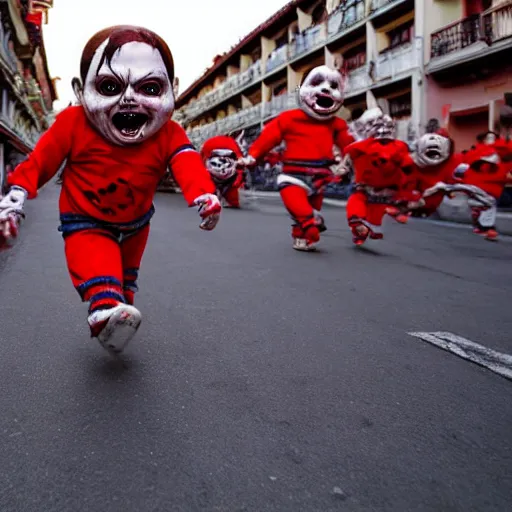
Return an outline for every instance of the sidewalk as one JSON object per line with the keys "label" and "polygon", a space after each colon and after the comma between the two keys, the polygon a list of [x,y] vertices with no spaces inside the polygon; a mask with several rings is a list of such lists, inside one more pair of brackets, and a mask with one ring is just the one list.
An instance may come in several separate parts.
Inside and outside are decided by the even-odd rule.
{"label": "sidewalk", "polygon": [[[451,200],[445,199],[438,211],[436,220],[467,224],[471,224],[471,217],[465,196],[458,196]],[[497,217],[497,230],[501,233],[508,235],[512,235],[512,212],[498,212]],[[278,200],[280,199],[278,192],[273,192],[251,191],[250,195],[259,199]],[[347,200],[341,200],[325,198],[323,204],[334,207],[345,208]]]}

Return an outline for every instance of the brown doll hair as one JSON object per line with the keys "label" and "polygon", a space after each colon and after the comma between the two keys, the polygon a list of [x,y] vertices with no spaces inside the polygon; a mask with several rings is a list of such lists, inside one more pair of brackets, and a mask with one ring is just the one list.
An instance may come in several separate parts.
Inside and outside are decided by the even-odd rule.
{"label": "brown doll hair", "polygon": [[84,83],[95,53],[98,48],[105,40],[110,39],[105,49],[98,70],[105,61],[110,65],[111,60],[116,51],[129,42],[138,42],[145,43],[159,51],[165,65],[171,84],[173,83],[174,77],[174,63],[171,51],[163,39],[155,33],[145,28],[128,25],[120,25],[106,28],[95,34],[87,43],[82,53],[80,65],[80,74],[82,83]]}

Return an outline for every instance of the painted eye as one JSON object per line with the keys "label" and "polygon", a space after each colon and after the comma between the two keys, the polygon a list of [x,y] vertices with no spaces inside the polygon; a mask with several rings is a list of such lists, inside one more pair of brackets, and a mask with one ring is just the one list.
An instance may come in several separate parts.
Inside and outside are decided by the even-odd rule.
{"label": "painted eye", "polygon": [[158,96],[160,95],[162,91],[162,87],[156,82],[147,82],[140,87],[140,90],[145,94],[149,96]]}
{"label": "painted eye", "polygon": [[108,78],[103,80],[98,84],[97,88],[99,92],[103,95],[108,96],[113,96],[117,95],[121,93],[121,87],[119,83],[112,79]]}

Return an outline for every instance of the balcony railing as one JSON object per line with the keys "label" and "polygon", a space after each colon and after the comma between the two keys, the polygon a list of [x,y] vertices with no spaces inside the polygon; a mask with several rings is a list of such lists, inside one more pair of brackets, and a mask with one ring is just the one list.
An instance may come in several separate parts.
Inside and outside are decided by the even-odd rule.
{"label": "balcony railing", "polygon": [[431,58],[435,58],[443,56],[456,51],[459,51],[479,41],[482,39],[481,20],[479,13],[470,16],[449,25],[436,32],[432,33],[431,38]]}
{"label": "balcony railing", "polygon": [[317,25],[307,29],[303,32],[296,35],[295,41],[290,46],[290,58],[295,58],[302,54],[308,53],[321,45],[325,42],[326,36],[325,27],[322,25]]}
{"label": "balcony railing", "polygon": [[368,73],[367,67],[366,65],[353,70],[348,73],[348,85],[346,93],[348,95],[353,95],[368,88],[372,85],[371,79]]}
{"label": "balcony railing", "polygon": [[388,5],[395,2],[397,0],[372,0],[370,8],[370,13],[372,14],[382,8],[387,6]]}
{"label": "balcony railing", "polygon": [[389,78],[393,78],[397,75],[407,72],[419,66],[419,60],[420,56],[419,51],[414,44],[408,43],[385,52],[381,54],[377,57],[376,72],[376,76],[377,80],[383,80]]}
{"label": "balcony railing", "polygon": [[347,29],[358,22],[364,19],[365,15],[365,0],[349,0],[333,12],[327,20],[327,31],[328,37],[333,37],[337,34]]}
{"label": "balcony railing", "polygon": [[194,128],[187,133],[192,143],[198,147],[202,145],[205,140],[216,135],[225,134],[242,129],[255,124],[259,123],[264,119],[277,115],[284,111],[296,107],[296,97],[295,93],[288,93],[273,98],[271,101],[248,108],[209,124]]}
{"label": "balcony railing", "polygon": [[289,57],[288,53],[289,51],[289,45],[283,45],[275,50],[270,54],[268,59],[266,63],[266,72],[269,72],[283,65],[288,61]]}
{"label": "balcony railing", "polygon": [[510,37],[512,37],[512,1],[510,1],[493,7],[482,14],[483,33],[487,44],[492,45],[492,44]]}

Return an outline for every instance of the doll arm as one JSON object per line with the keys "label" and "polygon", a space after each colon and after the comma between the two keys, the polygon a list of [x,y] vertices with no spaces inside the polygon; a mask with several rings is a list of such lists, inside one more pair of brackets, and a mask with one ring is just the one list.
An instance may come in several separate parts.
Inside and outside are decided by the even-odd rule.
{"label": "doll arm", "polygon": [[185,199],[189,206],[193,206],[196,198],[204,194],[215,194],[216,188],[199,154],[191,143],[182,127],[172,121],[170,138],[171,142],[168,148],[168,163],[170,167],[178,185],[181,189]]}
{"label": "doll arm", "polygon": [[56,174],[60,167],[71,151],[72,141],[72,134],[75,123],[75,108],[68,108],[62,112],[57,116],[55,121],[47,131],[41,136],[34,149],[27,159],[18,165],[15,169],[8,177],[8,184],[12,187],[18,187],[26,191],[28,199],[33,199],[37,196],[38,190]]}
{"label": "doll arm", "polygon": [[261,133],[251,146],[248,152],[248,156],[252,158],[255,162],[260,159],[282,141],[284,134],[284,129],[281,116],[278,116],[277,118],[269,122],[263,129]]}

